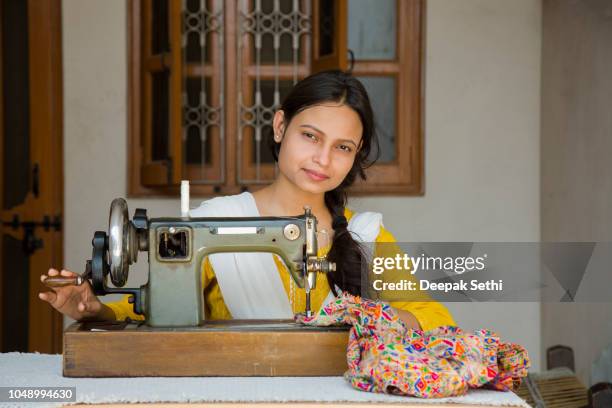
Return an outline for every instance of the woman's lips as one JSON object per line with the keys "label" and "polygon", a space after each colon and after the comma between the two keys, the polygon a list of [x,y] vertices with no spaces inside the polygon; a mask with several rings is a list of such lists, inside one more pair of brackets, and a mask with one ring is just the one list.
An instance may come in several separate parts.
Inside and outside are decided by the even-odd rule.
{"label": "woman's lips", "polygon": [[318,181],[322,181],[328,179],[329,177],[323,174],[312,171],[308,169],[303,169],[309,177],[313,180]]}

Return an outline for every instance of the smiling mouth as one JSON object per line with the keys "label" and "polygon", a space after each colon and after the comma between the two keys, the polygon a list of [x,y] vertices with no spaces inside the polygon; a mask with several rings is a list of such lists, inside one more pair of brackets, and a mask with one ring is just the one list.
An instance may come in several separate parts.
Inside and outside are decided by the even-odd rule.
{"label": "smiling mouth", "polygon": [[316,180],[321,180],[328,179],[329,177],[329,176],[307,169],[303,169],[310,177]]}

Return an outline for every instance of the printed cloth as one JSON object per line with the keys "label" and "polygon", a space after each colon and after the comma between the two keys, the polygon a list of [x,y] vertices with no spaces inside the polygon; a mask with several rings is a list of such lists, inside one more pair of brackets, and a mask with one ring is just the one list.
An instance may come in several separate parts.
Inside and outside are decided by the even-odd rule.
{"label": "printed cloth", "polygon": [[351,324],[347,352],[348,369],[344,376],[354,388],[365,391],[428,398],[439,398],[463,395],[471,388],[485,388],[503,391],[516,390],[531,364],[526,349],[518,344],[503,343],[493,331],[484,329],[469,333],[455,326],[443,326],[427,331],[408,329],[391,306],[385,302],[368,300],[341,291],[338,297],[321,308],[318,313],[309,318],[303,315],[296,315],[296,321],[307,325],[324,326],[343,324]]}

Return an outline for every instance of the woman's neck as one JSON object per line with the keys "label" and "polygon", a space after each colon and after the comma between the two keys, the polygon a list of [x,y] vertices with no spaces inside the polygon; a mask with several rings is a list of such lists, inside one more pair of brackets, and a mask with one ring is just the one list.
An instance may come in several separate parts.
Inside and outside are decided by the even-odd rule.
{"label": "woman's neck", "polygon": [[328,212],[324,198],[324,193],[316,194],[304,191],[298,188],[292,183],[281,175],[271,184],[253,193],[257,202],[260,206],[259,211],[261,215],[280,216],[291,216],[301,214],[304,210],[304,206],[310,206],[312,210],[315,214],[320,214]]}

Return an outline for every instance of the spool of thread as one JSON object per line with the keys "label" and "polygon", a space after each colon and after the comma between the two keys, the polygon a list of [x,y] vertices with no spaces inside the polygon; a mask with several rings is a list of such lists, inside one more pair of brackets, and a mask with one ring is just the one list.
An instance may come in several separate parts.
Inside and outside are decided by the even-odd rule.
{"label": "spool of thread", "polygon": [[187,180],[182,180],[181,183],[181,216],[184,217],[189,217],[189,204],[190,198],[189,181]]}

